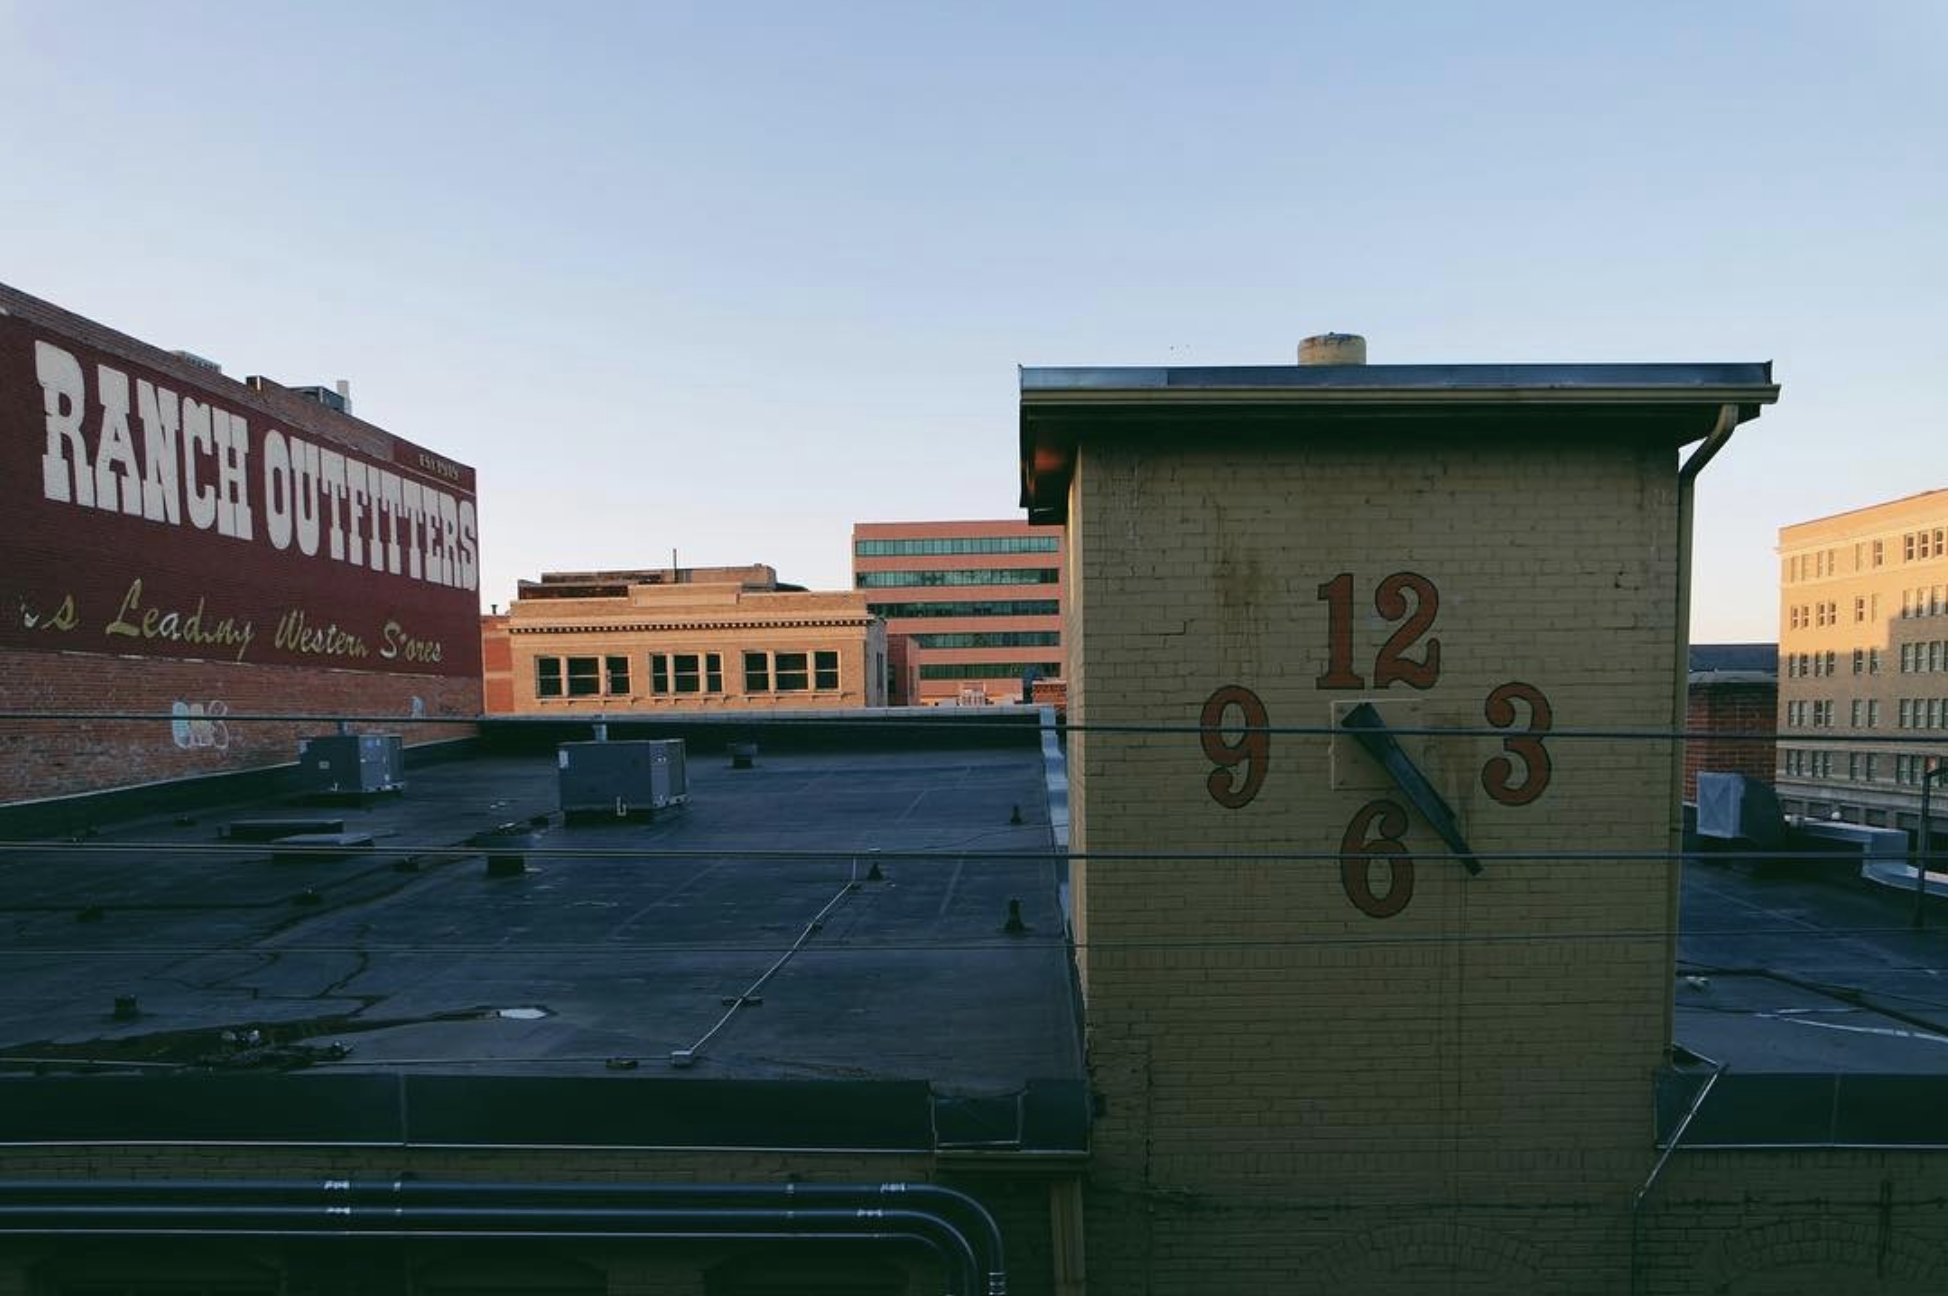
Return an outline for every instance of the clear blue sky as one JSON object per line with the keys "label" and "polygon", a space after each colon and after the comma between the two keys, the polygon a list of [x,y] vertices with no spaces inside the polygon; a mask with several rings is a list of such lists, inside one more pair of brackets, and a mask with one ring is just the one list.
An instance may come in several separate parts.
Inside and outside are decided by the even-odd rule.
{"label": "clear blue sky", "polygon": [[1774,638],[1778,525],[1948,483],[1934,382],[1948,338],[1948,4],[1024,5],[205,4],[0,0],[6,126],[0,130],[0,279],[151,341],[294,383],[351,378],[360,415],[479,468],[485,602],[506,602],[520,576],[561,567],[771,562],[789,581],[843,588],[852,521],[1015,515],[1016,365],[1286,362],[1300,336],[1330,328],[1367,333],[1374,362],[1775,360],[1786,396],[1712,465],[1701,488],[1695,637]]}

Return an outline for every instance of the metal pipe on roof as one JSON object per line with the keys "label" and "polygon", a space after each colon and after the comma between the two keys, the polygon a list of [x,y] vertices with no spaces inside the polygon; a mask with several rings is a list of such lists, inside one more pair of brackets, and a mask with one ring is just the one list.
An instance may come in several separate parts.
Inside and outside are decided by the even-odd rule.
{"label": "metal pipe on roof", "polygon": [[575,1237],[864,1239],[918,1241],[953,1260],[942,1267],[959,1273],[957,1290],[978,1296],[984,1276],[987,1296],[1005,1296],[1006,1275],[1000,1230],[984,1207],[965,1194],[933,1184],[884,1183],[876,1185],[453,1183],[398,1179],[386,1182],[0,1180],[0,1234],[133,1235],[186,1232],[255,1236],[466,1237],[571,1238]]}

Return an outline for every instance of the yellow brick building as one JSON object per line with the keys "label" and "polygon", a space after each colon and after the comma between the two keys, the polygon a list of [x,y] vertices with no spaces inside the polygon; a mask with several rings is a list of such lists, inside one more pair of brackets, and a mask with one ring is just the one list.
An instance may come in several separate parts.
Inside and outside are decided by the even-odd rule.
{"label": "yellow brick building", "polygon": [[541,715],[852,709],[885,705],[886,654],[885,623],[868,608],[864,592],[815,592],[779,584],[774,569],[762,566],[623,572],[546,573],[539,581],[523,583],[506,616],[482,619],[489,713]]}
{"label": "yellow brick building", "polygon": [[[1756,1150],[1663,1156],[1719,1080],[1672,1066],[1672,978],[1679,876],[1675,731],[1683,724],[1691,482],[1734,431],[1778,394],[1764,365],[1024,370],[1020,413],[1024,500],[1031,519],[1067,526],[1075,929],[1098,1105],[1088,1206],[1091,1285],[1110,1292],[1920,1291],[1941,1272],[1943,1218],[1910,1207],[1945,1184],[1940,1159],[1809,1146],[1789,1158]],[[1890,1205],[1875,1235],[1868,1180]]]}
{"label": "yellow brick building", "polygon": [[1850,821],[1911,830],[1919,827],[1920,781],[1930,759],[1942,756],[1948,735],[1948,490],[1934,490],[1781,528],[1780,535],[1779,789],[1789,808],[1823,816],[1837,812]]}

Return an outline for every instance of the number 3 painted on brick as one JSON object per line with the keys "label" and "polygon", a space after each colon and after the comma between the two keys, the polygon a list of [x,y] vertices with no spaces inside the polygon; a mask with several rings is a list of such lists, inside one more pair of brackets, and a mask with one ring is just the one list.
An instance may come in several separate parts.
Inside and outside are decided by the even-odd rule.
{"label": "number 3 painted on brick", "polygon": [[1515,766],[1506,756],[1493,757],[1482,769],[1481,784],[1489,796],[1503,805],[1520,806],[1535,801],[1549,786],[1552,772],[1551,759],[1541,739],[1551,728],[1552,714],[1549,702],[1540,690],[1526,683],[1511,681],[1494,688],[1484,702],[1484,718],[1496,729],[1510,728],[1516,721],[1515,699],[1527,704],[1530,719],[1524,735],[1502,739],[1503,751],[1522,760],[1524,771],[1520,784],[1510,782]]}

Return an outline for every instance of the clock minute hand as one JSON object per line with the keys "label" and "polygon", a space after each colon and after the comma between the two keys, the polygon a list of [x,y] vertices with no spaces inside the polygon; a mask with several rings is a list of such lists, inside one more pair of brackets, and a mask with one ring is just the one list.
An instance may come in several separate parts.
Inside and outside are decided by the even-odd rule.
{"label": "clock minute hand", "polygon": [[1478,875],[1483,869],[1463,836],[1451,808],[1401,746],[1373,705],[1363,702],[1349,710],[1340,720],[1340,727],[1350,732],[1368,754],[1378,761],[1471,875]]}

